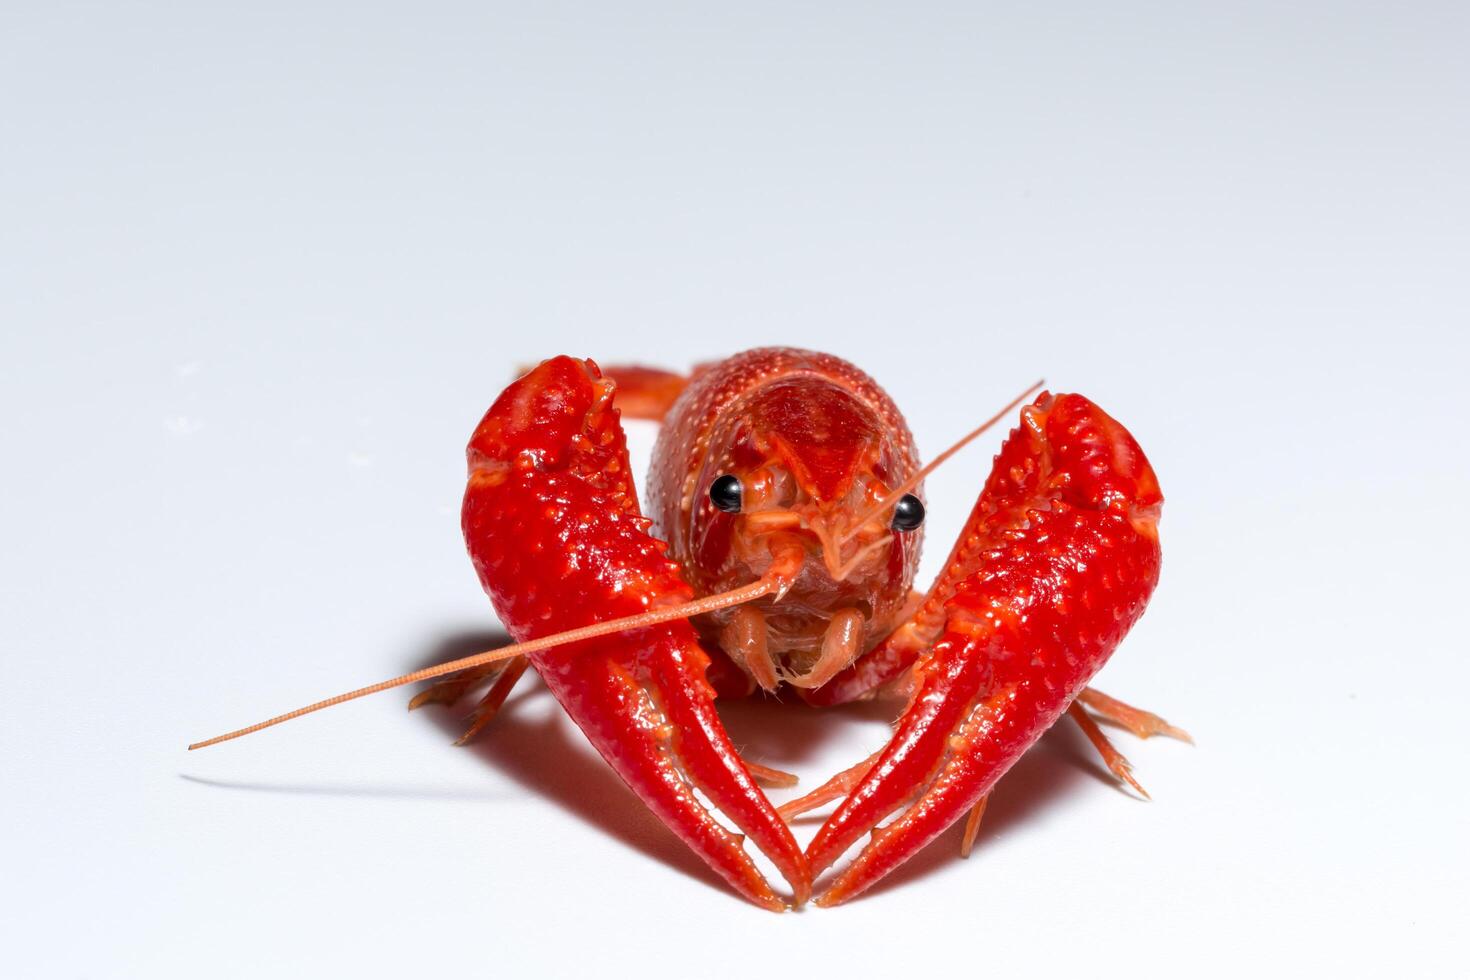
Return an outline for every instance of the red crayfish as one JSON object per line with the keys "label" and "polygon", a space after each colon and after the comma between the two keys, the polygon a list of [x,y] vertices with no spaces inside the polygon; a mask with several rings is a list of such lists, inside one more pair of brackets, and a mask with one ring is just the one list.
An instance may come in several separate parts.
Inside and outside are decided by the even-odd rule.
{"label": "red crayfish", "polygon": [[[608,763],[652,811],[743,896],[773,911],[787,907],[742,846],[747,836],[786,877],[798,906],[809,898],[813,881],[866,833],[870,841],[815,900],[833,906],[864,891],[967,813],[967,851],[990,791],[1022,754],[1066,712],[1081,726],[1114,773],[1138,788],[1127,762],[1098,730],[1093,713],[1138,734],[1188,737],[1159,718],[1086,687],[1145,609],[1159,576],[1161,491],[1153,471],[1130,432],[1082,395],[1042,393],[1024,406],[941,573],[926,593],[913,591],[924,517],[922,480],[940,461],[1021,404],[1038,386],[922,468],[909,429],[888,395],[860,369],[834,356],[793,349],[750,350],[684,376],[641,368],[610,369],[566,356],[547,360],[508,386],[470,438],[463,527],[473,566],[515,644],[338,696],[190,748],[212,744],[360,696],[415,681],[446,677],[414,700],[452,702],[480,683],[491,683],[467,738],[489,721],[529,663]],[[794,777],[742,760],[725,732],[713,702],[785,685],[813,705],[833,705],[896,689],[909,698],[887,747],[798,800],[775,808],[756,781],[790,785]],[[620,415],[661,420],[643,515],[634,488]],[[788,827],[790,817],[840,797],[842,801],[803,852]],[[741,832],[728,830],[695,791]]]}

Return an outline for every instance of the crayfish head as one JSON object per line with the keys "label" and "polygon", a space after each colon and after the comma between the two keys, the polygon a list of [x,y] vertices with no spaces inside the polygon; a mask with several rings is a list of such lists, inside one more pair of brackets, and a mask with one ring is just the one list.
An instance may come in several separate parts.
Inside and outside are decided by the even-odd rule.
{"label": "crayfish head", "polygon": [[[894,525],[891,514],[872,514],[889,490],[917,470],[912,447],[902,420],[885,419],[848,389],[822,378],[804,375],[784,378],[750,392],[744,405],[714,432],[703,464],[690,489],[691,577],[702,591],[723,591],[775,573],[790,585],[780,594],[756,602],[766,622],[769,651],[789,664],[788,675],[801,674],[802,663],[818,656],[832,622],[862,616],[862,635],[875,643],[895,625],[912,585],[921,546],[922,527]],[[736,613],[733,609],[710,614],[715,628],[723,629]]]}

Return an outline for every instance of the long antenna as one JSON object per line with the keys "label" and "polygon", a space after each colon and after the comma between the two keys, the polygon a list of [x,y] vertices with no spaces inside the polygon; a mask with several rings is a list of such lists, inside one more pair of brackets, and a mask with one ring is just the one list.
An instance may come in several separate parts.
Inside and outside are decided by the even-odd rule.
{"label": "long antenna", "polygon": [[838,539],[839,545],[851,539],[868,520],[892,506],[936,468],[973,440],[995,425],[1045,384],[1044,379],[1039,379],[993,416],[961,438],[885,496],[880,502],[859,518],[853,521]]}
{"label": "long antenna", "polygon": [[685,603],[590,625],[524,642],[502,647],[423,669],[335,696],[294,710],[244,728],[188,745],[190,751],[203,748],[254,733],[314,712],[379,692],[475,667],[566,644],[697,615],[744,603],[781,590],[780,581],[764,579],[745,586]]}

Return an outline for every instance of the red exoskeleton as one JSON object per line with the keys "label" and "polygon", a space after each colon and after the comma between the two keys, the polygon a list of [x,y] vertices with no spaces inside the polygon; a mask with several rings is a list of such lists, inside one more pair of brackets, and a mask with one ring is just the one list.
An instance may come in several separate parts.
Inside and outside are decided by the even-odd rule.
{"label": "red exoskeleton", "polygon": [[[365,694],[449,674],[413,702],[454,702],[478,683],[491,682],[467,738],[489,722],[529,662],[604,758],[653,812],[747,899],[771,910],[787,907],[742,846],[746,837],[772,861],[801,905],[816,879],[866,834],[869,841],[815,900],[831,906],[861,893],[968,813],[963,847],[967,853],[989,793],[1016,760],[1066,712],[1081,726],[1114,773],[1140,790],[1124,760],[1093,721],[1093,713],[1141,735],[1187,736],[1164,721],[1086,687],[1143,611],[1159,577],[1161,489],[1138,444],[1122,426],[1081,395],[1044,393],[1025,406],[939,576],[926,593],[912,592],[923,530],[923,476],[984,426],[922,469],[907,425],[887,394],[860,369],[831,355],[776,348],[748,351],[684,376],[638,368],[601,370],[591,361],[557,356],[512,383],[494,403],[470,439],[463,527],[472,563],[515,645],[363,688],[195,746],[212,744]],[[716,715],[714,699],[784,686],[814,705],[832,705],[895,690],[909,699],[886,748],[778,810],[756,783],[792,784],[794,778],[741,759]],[[642,516],[619,415],[663,421],[647,485],[648,516]],[[789,831],[788,818],[840,797],[840,803],[803,852]],[[741,833],[734,833],[701,802],[696,789]]]}

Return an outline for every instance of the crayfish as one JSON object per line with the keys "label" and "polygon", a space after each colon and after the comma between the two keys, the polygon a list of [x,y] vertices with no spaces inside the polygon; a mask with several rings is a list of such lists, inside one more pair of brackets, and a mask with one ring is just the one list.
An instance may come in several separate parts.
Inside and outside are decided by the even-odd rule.
{"label": "crayfish", "polygon": [[[480,683],[490,683],[468,737],[487,724],[529,664],[611,767],[653,812],[745,898],[772,911],[788,907],[742,846],[747,837],[786,878],[797,906],[810,898],[814,881],[867,833],[869,841],[815,898],[818,905],[836,905],[864,891],[968,813],[964,849],[969,849],[990,791],[1020,756],[1065,713],[1077,721],[1115,774],[1143,792],[1094,719],[1094,714],[1142,735],[1188,736],[1154,716],[1087,687],[1144,610],[1159,578],[1161,491],[1153,470],[1130,432],[1082,395],[1029,391],[924,467],[899,409],[868,375],[837,356],[771,347],[743,353],[683,375],[643,368],[611,368],[564,356],[542,362],[498,396],[470,439],[462,527],[473,566],[514,644],[350,692],[195,746],[213,744],[363,695],[417,681],[442,678],[413,702],[452,702]],[[799,799],[777,809],[757,781],[789,785],[794,778],[740,758],[715,711],[715,698],[747,695],[788,689],[819,707],[898,691],[908,702],[886,747]],[[938,578],[925,593],[913,590],[925,515],[923,478],[953,452],[1019,407],[1019,418]],[[647,486],[647,517],[634,488],[621,415],[662,422]],[[838,798],[842,801],[803,851],[791,834],[789,818]]]}

